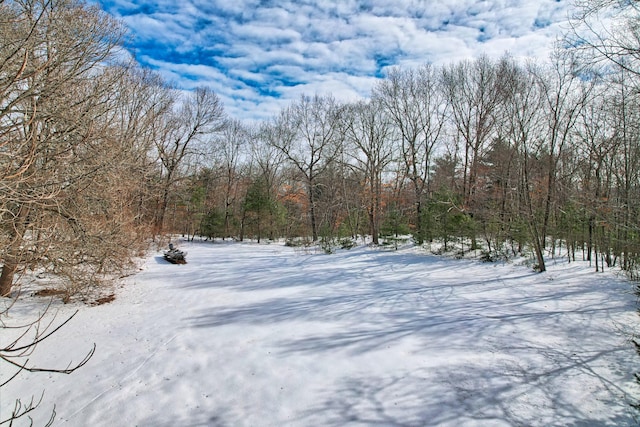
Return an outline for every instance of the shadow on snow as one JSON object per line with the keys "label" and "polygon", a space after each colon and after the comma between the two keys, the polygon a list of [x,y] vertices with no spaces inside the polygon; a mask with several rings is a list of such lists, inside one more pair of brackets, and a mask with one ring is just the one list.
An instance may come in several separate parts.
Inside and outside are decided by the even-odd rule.
{"label": "shadow on snow", "polygon": [[[277,323],[323,322],[327,328],[311,328],[311,332],[273,342],[284,360],[288,355],[330,352],[337,358],[358,356],[390,348],[405,340],[411,341],[412,355],[424,355],[424,366],[406,366],[398,359],[398,369],[385,376],[374,375],[346,377],[327,389],[325,399],[301,416],[305,424],[410,426],[427,425],[563,425],[579,427],[596,426],[632,425],[637,422],[626,406],[618,404],[620,400],[633,401],[627,390],[607,379],[608,369],[629,365],[635,356],[628,343],[609,331],[616,315],[634,310],[633,301],[622,302],[615,287],[545,282],[547,276],[510,269],[479,268],[464,261],[441,260],[434,257],[358,250],[335,256],[288,256],[276,253],[249,259],[239,272],[237,265],[221,260],[211,281],[188,284],[184,288],[199,287],[229,288],[241,292],[299,287],[298,292],[250,303],[208,308],[186,319],[190,328],[215,328],[238,324],[259,327]],[[569,390],[566,382],[577,375],[588,379],[588,390]],[[585,407],[579,395],[597,395],[602,408]],[[465,277],[465,267],[471,267],[472,277]],[[611,337],[607,343],[600,342],[603,336]],[[630,372],[624,380],[633,381]]]}

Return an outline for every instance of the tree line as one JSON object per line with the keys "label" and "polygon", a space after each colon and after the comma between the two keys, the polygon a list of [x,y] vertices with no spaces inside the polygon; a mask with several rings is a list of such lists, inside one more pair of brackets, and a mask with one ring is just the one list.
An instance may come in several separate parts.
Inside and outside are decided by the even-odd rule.
{"label": "tree line", "polygon": [[[228,117],[218,96],[207,87],[188,92],[177,89],[126,55],[122,47],[126,32],[121,23],[98,8],[78,0],[0,0],[0,256],[2,260],[0,294],[9,296],[23,271],[53,273],[65,280],[70,293],[89,291],[107,277],[120,274],[154,237],[169,233],[240,239],[307,238],[311,241],[332,242],[367,235],[376,243],[407,234],[418,244],[439,240],[446,250],[480,250],[487,259],[532,253],[539,271],[545,271],[545,257],[561,246],[567,257],[591,259],[597,267],[617,265],[635,275],[639,257],[640,176],[638,78],[633,60],[637,50],[607,52],[597,46],[611,46],[605,34],[584,32],[579,26],[607,7],[617,7],[614,1],[586,2],[575,27],[573,43],[557,47],[549,61],[523,62],[506,55],[496,60],[485,56],[450,64],[391,69],[366,99],[340,103],[331,95],[303,95],[262,123],[245,123]],[[633,24],[627,4],[623,23]]]}
{"label": "tree line", "polygon": [[393,69],[373,90],[369,99],[342,104],[329,95],[301,96],[271,120],[251,127],[233,126],[213,139],[215,155],[195,173],[187,176],[174,195],[172,231],[218,237],[269,238],[309,236],[311,241],[368,235],[378,244],[380,236],[410,234],[416,243],[435,240],[465,244],[471,249],[481,247],[488,260],[529,251],[535,256],[538,270],[545,271],[545,255],[563,244],[569,258],[579,256],[594,262],[597,268],[616,265],[634,273],[638,257],[638,178],[639,169],[637,77],[621,67],[609,67],[605,74],[587,66],[571,52],[559,50],[547,63],[521,63],[508,56],[495,60],[484,57],[439,67],[429,64],[413,69]]}

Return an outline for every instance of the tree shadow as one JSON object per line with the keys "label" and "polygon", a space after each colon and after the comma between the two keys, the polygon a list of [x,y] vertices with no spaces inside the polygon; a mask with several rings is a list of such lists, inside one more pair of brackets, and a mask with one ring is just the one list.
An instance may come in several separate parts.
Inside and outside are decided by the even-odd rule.
{"label": "tree shadow", "polygon": [[195,413],[186,418],[182,417],[177,417],[171,414],[167,414],[165,413],[148,417],[140,421],[139,425],[145,426],[166,427],[174,427],[178,426],[185,427],[231,427],[232,425],[224,421],[224,415],[219,414],[209,415],[204,410],[203,413]]}
{"label": "tree shadow", "polygon": [[445,370],[418,370],[402,376],[366,376],[343,378],[335,388],[325,390],[323,401],[306,411],[300,418],[311,425],[340,426],[348,425],[423,426],[558,426],[589,427],[638,425],[631,413],[617,411],[604,418],[592,415],[579,401],[572,401],[566,398],[565,391],[554,378],[546,373],[533,373],[513,359],[500,366],[472,365],[464,364],[452,366]]}
{"label": "tree shadow", "polygon": [[[620,286],[598,286],[576,282],[554,283],[545,276],[510,268],[481,271],[465,261],[440,260],[429,256],[359,251],[333,258],[321,255],[294,260],[281,258],[251,260],[240,270],[229,267],[236,277],[223,273],[221,280],[199,285],[246,291],[299,287],[299,291],[279,296],[268,295],[258,301],[206,308],[185,319],[189,327],[214,329],[229,325],[266,326],[280,324],[289,325],[314,324],[308,331],[291,333],[269,344],[276,348],[284,364],[290,356],[328,354],[353,360],[412,342],[411,352],[424,355],[425,365],[411,366],[401,360],[386,374],[349,374],[325,389],[323,399],[300,416],[302,425],[460,426],[465,425],[562,425],[580,427],[637,424],[629,405],[632,373],[618,372],[634,363],[635,354],[628,340],[614,329],[619,316],[635,311],[635,302],[620,297]],[[583,384],[587,390],[570,390],[571,384]]]}

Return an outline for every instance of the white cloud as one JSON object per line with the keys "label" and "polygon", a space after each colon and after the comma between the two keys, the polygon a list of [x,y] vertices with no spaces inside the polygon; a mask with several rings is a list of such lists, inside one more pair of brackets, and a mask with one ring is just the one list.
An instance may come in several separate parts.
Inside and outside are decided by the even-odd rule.
{"label": "white cloud", "polygon": [[443,64],[484,54],[494,57],[501,56],[507,51],[514,57],[547,57],[569,11],[568,1],[550,0],[442,0],[435,2],[424,0],[346,0],[338,2],[331,0],[184,0],[180,2],[160,0],[147,7],[129,0],[113,0],[109,2],[111,13],[121,15],[134,34],[141,62],[151,65],[167,78],[185,88],[208,84],[221,96],[230,115],[239,118],[262,118],[304,93],[333,93],[338,100],[366,96],[379,77],[391,66],[414,67],[428,62]]}

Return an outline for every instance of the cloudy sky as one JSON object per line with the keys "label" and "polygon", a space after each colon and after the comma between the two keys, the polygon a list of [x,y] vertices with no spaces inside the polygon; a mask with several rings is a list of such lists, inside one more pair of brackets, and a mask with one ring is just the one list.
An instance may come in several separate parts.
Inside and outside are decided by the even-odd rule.
{"label": "cloudy sky", "polygon": [[410,67],[427,63],[444,64],[484,54],[497,58],[507,52],[516,57],[533,57],[546,59],[553,43],[566,27],[567,18],[571,11],[571,0],[240,0],[97,0],[106,11],[122,19],[131,31],[132,38],[128,46],[139,62],[160,72],[166,80],[184,89],[208,85],[221,97],[230,116],[244,120],[268,118],[301,94],[330,93],[339,100],[349,100],[368,96],[373,85],[392,66]]}

